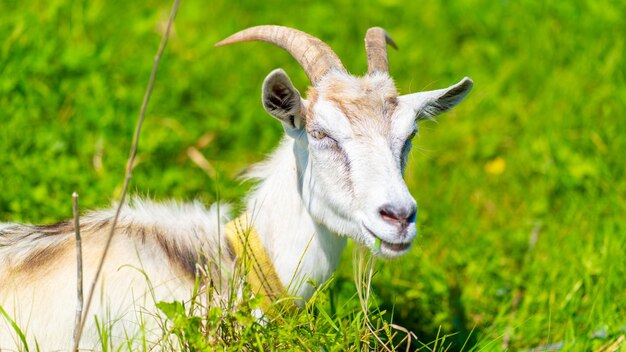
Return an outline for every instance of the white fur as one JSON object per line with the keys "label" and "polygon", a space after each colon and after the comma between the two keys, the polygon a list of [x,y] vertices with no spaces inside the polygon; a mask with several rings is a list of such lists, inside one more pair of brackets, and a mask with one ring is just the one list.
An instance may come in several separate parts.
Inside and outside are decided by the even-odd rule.
{"label": "white fur", "polygon": [[299,153],[292,138],[285,138],[279,147],[266,162],[257,165],[247,176],[263,180],[247,200],[248,210],[264,245],[273,261],[278,274],[290,294],[307,299],[311,297],[315,289],[309,282],[321,284],[327,280],[335,269],[346,242],[345,238],[333,233],[324,225],[312,219],[300,195],[302,186],[298,181],[296,159],[305,157]]}

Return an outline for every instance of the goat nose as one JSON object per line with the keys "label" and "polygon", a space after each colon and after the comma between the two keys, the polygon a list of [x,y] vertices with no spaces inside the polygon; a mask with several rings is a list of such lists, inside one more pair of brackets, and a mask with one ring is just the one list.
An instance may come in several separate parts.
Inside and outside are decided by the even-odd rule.
{"label": "goat nose", "polygon": [[415,222],[417,212],[417,208],[415,203],[408,207],[399,207],[392,204],[387,204],[380,207],[379,212],[380,215],[383,220],[388,223],[399,227],[403,229],[407,227],[409,223]]}

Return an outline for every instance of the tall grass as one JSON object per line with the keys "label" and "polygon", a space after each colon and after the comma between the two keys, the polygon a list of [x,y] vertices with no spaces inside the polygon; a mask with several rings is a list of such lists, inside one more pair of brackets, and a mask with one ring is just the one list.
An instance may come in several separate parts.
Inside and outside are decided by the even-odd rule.
{"label": "tall grass", "polygon": [[[159,198],[200,199],[210,203],[218,198],[237,203],[249,186],[239,184],[234,177],[248,165],[263,158],[279,140],[281,128],[264,114],[258,96],[263,76],[278,66],[285,68],[302,92],[308,83],[303,72],[287,54],[262,43],[215,49],[211,45],[237,30],[250,25],[272,23],[296,27],[329,42],[352,73],[366,72],[362,37],[369,26],[384,26],[401,48],[390,54],[390,69],[402,93],[446,86],[467,74],[475,80],[475,89],[463,104],[434,123],[422,122],[405,178],[420,206],[417,247],[403,259],[377,264],[369,286],[368,313],[365,317],[352,274],[351,250],[347,250],[339,272],[300,313],[263,325],[243,319],[233,349],[352,349],[385,348],[377,339],[397,342],[405,337],[392,324],[412,332],[411,349],[487,350],[549,348],[586,351],[612,347],[625,334],[626,308],[626,189],[623,151],[626,147],[626,84],[624,48],[626,3],[577,0],[565,2],[503,1],[407,2],[384,0],[365,3],[347,0],[330,3],[261,2],[247,1],[206,3],[190,0],[183,2],[168,52],[164,56],[138,155],[132,186],[135,192]],[[76,189],[81,195],[82,208],[104,207],[121,192],[122,170],[149,65],[166,21],[169,1],[126,2],[114,1],[7,1],[0,2],[0,190],[1,221],[49,222],[72,217],[66,196]],[[186,151],[193,146],[220,175],[213,177]],[[362,342],[368,323],[376,333]]]}

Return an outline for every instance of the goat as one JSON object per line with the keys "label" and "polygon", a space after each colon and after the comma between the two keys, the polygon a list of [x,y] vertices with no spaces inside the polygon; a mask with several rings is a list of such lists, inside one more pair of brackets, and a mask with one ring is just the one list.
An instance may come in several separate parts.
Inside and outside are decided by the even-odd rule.
{"label": "goat", "polygon": [[[275,275],[289,295],[309,299],[315,291],[311,282],[324,283],[335,270],[348,237],[381,258],[396,258],[408,252],[416,235],[417,206],[404,181],[403,176],[412,138],[417,134],[417,120],[434,116],[452,108],[468,94],[474,84],[468,77],[447,88],[399,96],[388,69],[386,44],[396,46],[384,30],[376,27],[368,30],[365,38],[369,72],[360,78],[349,74],[331,48],[319,39],[298,30],[279,26],[259,26],[242,30],[215,45],[219,46],[248,41],[264,41],[283,48],[297,60],[312,82],[305,101],[282,68],[272,71],[263,81],[262,102],[265,110],[282,123],[285,134],[278,148],[264,161],[254,166],[246,176],[259,182],[247,197],[244,226],[253,229]],[[232,223],[228,206],[216,204],[208,208],[198,202],[180,205],[175,203],[160,204],[136,199],[123,209],[84,332],[80,348],[97,349],[99,341],[95,316],[117,322],[111,332],[114,341],[125,341],[143,329],[149,340],[154,327],[157,339],[161,332],[151,320],[156,311],[153,301],[190,299],[197,275],[207,275],[213,279],[232,274],[242,253],[225,230]],[[75,299],[74,227],[70,221],[41,226],[13,224],[0,225],[0,306],[25,333],[29,343],[37,343],[44,350],[69,349],[72,339]],[[81,218],[85,282],[92,281],[114,213],[113,209],[88,213]],[[8,322],[0,323],[0,349],[19,349],[19,341]],[[225,295],[230,282],[224,278],[219,286]]]}

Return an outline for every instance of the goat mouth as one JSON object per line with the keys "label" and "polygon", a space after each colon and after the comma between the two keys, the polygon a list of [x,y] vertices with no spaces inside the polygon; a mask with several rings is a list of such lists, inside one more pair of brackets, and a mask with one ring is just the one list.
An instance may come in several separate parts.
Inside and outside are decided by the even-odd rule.
{"label": "goat mouth", "polygon": [[[366,226],[363,226],[368,233],[378,241],[376,242],[380,241],[380,247],[384,247],[384,248],[393,252],[401,252],[406,250],[411,246],[411,242],[406,242],[394,243],[388,242],[384,240],[378,236],[371,230]],[[380,251],[380,248],[377,248],[378,251]]]}

